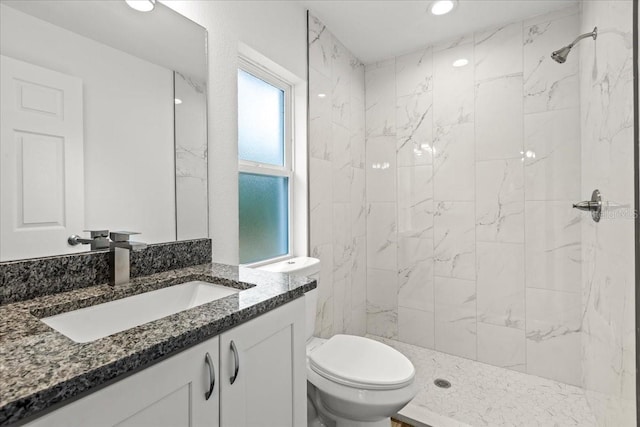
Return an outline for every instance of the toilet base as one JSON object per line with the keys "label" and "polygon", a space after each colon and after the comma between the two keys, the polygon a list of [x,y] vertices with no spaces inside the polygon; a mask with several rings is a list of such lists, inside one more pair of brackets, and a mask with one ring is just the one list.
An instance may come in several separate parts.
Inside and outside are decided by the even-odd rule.
{"label": "toilet base", "polygon": [[317,414],[314,418],[309,418],[307,427],[389,427],[391,424],[391,419],[389,418],[373,422],[361,422],[349,420],[339,420],[334,421],[321,419]]}
{"label": "toilet base", "polygon": [[387,427],[391,425],[391,418],[387,418],[382,420],[371,422],[362,422],[345,420],[341,422],[336,422],[336,427]]}
{"label": "toilet base", "polygon": [[322,403],[319,396],[319,392],[314,385],[307,381],[307,415],[308,427],[389,427],[391,424],[391,420],[389,417],[374,421],[360,421],[347,419],[329,411]]}

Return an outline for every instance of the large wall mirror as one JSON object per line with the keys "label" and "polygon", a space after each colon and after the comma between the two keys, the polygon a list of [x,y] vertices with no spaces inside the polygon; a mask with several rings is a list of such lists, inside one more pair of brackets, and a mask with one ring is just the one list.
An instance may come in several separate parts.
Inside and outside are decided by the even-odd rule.
{"label": "large wall mirror", "polygon": [[206,96],[207,86],[206,30],[158,2],[150,12],[135,11],[123,0],[97,1],[1,1],[0,5],[1,104],[0,187],[0,261],[55,255],[90,250],[89,245],[70,246],[66,240],[73,234],[89,238],[87,230],[123,230],[141,232],[135,240],[152,243],[208,237]]}

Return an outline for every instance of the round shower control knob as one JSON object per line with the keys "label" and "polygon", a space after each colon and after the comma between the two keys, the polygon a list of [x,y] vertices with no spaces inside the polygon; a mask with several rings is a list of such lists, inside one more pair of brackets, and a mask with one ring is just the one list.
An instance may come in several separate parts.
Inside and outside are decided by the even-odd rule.
{"label": "round shower control knob", "polygon": [[573,208],[585,211],[591,212],[592,217],[595,222],[599,222],[601,218],[602,208],[602,202],[601,193],[597,189],[593,191],[591,200],[587,201],[583,201],[575,204],[573,204]]}

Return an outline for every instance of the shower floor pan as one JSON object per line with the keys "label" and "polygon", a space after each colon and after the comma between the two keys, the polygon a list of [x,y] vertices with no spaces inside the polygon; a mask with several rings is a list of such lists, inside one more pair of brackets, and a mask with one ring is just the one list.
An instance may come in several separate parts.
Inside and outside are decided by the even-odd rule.
{"label": "shower floor pan", "polygon": [[[551,380],[450,355],[416,346],[374,336],[368,336],[393,347],[409,358],[415,366],[419,393],[395,418],[417,427],[432,426],[436,427],[499,426],[509,427],[518,426],[577,426],[584,427],[597,426],[582,389]],[[444,379],[451,383],[450,388],[440,388],[433,383],[438,379]]]}

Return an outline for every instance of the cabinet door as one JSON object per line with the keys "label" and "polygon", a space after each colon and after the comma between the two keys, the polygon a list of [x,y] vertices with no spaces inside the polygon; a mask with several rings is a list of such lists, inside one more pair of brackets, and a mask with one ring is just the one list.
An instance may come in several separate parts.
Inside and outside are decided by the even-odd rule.
{"label": "cabinet door", "polygon": [[[219,378],[218,363],[219,339],[215,337],[102,389],[35,420],[29,426],[44,427],[99,426],[140,427],[219,427]],[[212,394],[208,400],[204,397],[211,385],[209,365],[213,367],[216,380]],[[205,361],[207,352],[210,357],[210,364]]]}
{"label": "cabinet door", "polygon": [[[297,427],[306,425],[306,394],[304,298],[300,298],[224,333],[220,337],[221,404],[220,409],[221,425],[225,427]],[[231,383],[235,375],[235,382]]]}

